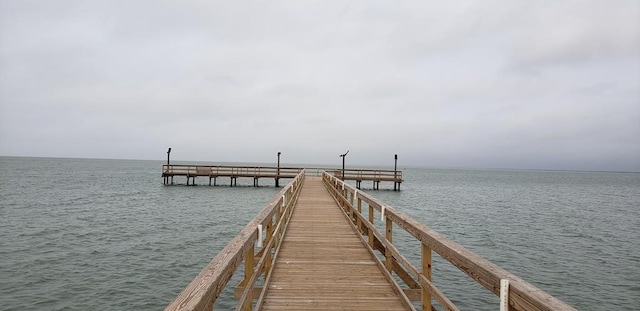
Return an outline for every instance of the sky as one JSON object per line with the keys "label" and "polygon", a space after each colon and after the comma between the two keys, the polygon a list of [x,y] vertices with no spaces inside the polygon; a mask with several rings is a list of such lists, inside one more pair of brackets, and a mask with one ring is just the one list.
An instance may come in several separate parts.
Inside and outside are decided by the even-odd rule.
{"label": "sky", "polygon": [[339,155],[349,150],[346,166],[393,165],[393,156],[397,153],[399,166],[640,171],[640,2],[636,0],[602,0],[367,1],[206,1],[198,0],[164,1],[131,0],[75,1],[0,0],[0,155],[164,160],[169,146],[173,160],[229,162],[275,162],[277,152],[282,152],[282,163],[321,164],[342,164]]}

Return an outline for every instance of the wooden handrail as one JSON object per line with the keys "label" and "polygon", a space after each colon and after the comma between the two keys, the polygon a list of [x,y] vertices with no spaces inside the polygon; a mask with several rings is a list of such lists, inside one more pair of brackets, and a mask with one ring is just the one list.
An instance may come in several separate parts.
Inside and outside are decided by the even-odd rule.
{"label": "wooden handrail", "polygon": [[249,175],[253,174],[257,175],[264,174],[273,174],[274,176],[279,172],[280,175],[286,175],[297,174],[304,170],[303,168],[291,167],[284,167],[254,166],[237,166],[215,165],[173,165],[175,164],[168,165],[164,164],[162,168],[163,174],[177,175],[184,174],[215,175],[225,175],[229,174],[236,175]]}
{"label": "wooden handrail", "polygon": [[[392,230],[390,224],[396,224],[422,243],[423,250],[434,251],[483,286],[496,295],[500,295],[500,279],[508,279],[510,283],[508,298],[509,310],[576,310],[567,304],[503,269],[447,238],[423,225],[406,215],[345,183],[336,177],[325,172],[322,177],[325,184],[339,204],[352,221],[362,230],[360,234],[365,238],[369,238],[369,246],[374,247],[377,243],[381,244],[379,250],[391,261],[387,267],[399,267],[403,269],[403,275],[413,276],[414,282],[419,284],[427,301],[423,301],[423,310],[431,310],[430,301],[431,294],[444,307],[448,310],[458,310],[430,280],[430,262],[427,273],[423,265],[423,273],[411,264],[397,249],[389,239],[374,226],[373,210],[381,212],[386,223],[386,229],[388,233]],[[366,219],[362,214],[362,201],[369,205],[369,214]]]}
{"label": "wooden handrail", "polygon": [[[257,216],[246,225],[234,239],[216,256],[210,262],[186,288],[164,310],[211,310],[214,303],[240,264],[245,261],[245,277],[243,283],[244,289],[239,307],[245,307],[246,302],[252,303],[252,293],[256,278],[262,274],[269,275],[270,269],[265,268],[268,264],[271,268],[276,257],[271,255],[273,249],[277,255],[280,243],[297,199],[304,180],[304,170],[301,170],[296,177],[279,192],[262,210]],[[253,267],[256,245],[259,234],[257,225],[261,225],[266,234],[263,245],[257,253],[260,257],[258,265]]]}
{"label": "wooden handrail", "polygon": [[[345,169],[344,172],[345,178],[350,179],[371,179],[369,178],[378,179],[382,179],[397,180],[402,181],[402,171],[384,170],[358,169]],[[333,173],[334,176],[338,177],[342,176],[342,169],[332,169],[326,171]]]}

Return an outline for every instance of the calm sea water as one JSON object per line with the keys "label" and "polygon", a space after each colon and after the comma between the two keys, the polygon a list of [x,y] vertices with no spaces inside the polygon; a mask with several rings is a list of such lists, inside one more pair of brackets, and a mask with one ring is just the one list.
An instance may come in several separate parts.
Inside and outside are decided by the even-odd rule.
{"label": "calm sea water", "polygon": [[[260,181],[263,187],[250,187],[252,180],[238,180],[240,187],[163,186],[160,174],[161,161],[142,161],[18,158],[0,157],[0,310],[73,310],[96,309],[125,310],[158,310],[167,305],[181,290],[278,191],[269,180]],[[370,191],[373,195],[502,267],[581,310],[640,310],[640,174],[542,171],[405,169],[402,191]],[[435,283],[463,310],[497,310],[497,298],[436,257],[433,271]],[[393,239],[415,261],[419,250],[414,241],[397,228]],[[233,300],[225,297],[218,309],[227,309]],[[203,186],[208,180],[199,179]]]}

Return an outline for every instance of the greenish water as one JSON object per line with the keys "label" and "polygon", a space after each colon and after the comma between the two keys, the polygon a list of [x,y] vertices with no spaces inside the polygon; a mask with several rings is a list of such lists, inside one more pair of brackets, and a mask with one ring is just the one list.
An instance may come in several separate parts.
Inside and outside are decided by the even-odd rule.
{"label": "greenish water", "polygon": [[[241,187],[163,186],[160,174],[161,161],[134,161],[0,157],[0,310],[73,310],[96,309],[125,310],[158,310],[167,305],[191,280],[279,190],[266,180],[260,183],[269,186],[254,188],[251,180],[237,180]],[[412,169],[406,169],[401,193],[388,190],[370,191],[373,195],[493,262],[579,309],[586,310],[640,310],[640,232],[640,175],[617,173]],[[462,310],[497,310],[497,299],[453,268],[436,258],[433,275],[436,282]],[[410,238],[396,230],[394,240],[415,260],[417,249]],[[217,309],[228,309],[234,300],[225,296]]]}

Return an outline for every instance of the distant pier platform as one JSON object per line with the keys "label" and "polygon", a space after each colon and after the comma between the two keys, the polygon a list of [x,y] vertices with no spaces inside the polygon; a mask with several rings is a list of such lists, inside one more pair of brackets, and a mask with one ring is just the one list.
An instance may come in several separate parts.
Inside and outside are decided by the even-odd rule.
{"label": "distant pier platform", "polygon": [[253,186],[258,186],[260,178],[266,178],[275,180],[275,186],[279,188],[279,179],[294,179],[301,171],[314,172],[318,175],[325,171],[342,180],[347,181],[351,180],[356,182],[356,188],[360,189],[363,181],[371,181],[373,190],[379,190],[381,182],[393,182],[393,190],[400,190],[400,186],[403,181],[402,175],[402,171],[396,170],[354,169],[316,168],[283,167],[269,166],[236,166],[214,165],[163,165],[162,170],[163,183],[166,185],[174,184],[174,176],[186,177],[187,181],[187,185],[196,185],[196,177],[208,178],[208,186],[217,186],[218,178],[229,178],[229,186],[237,186],[237,178],[253,178]]}

